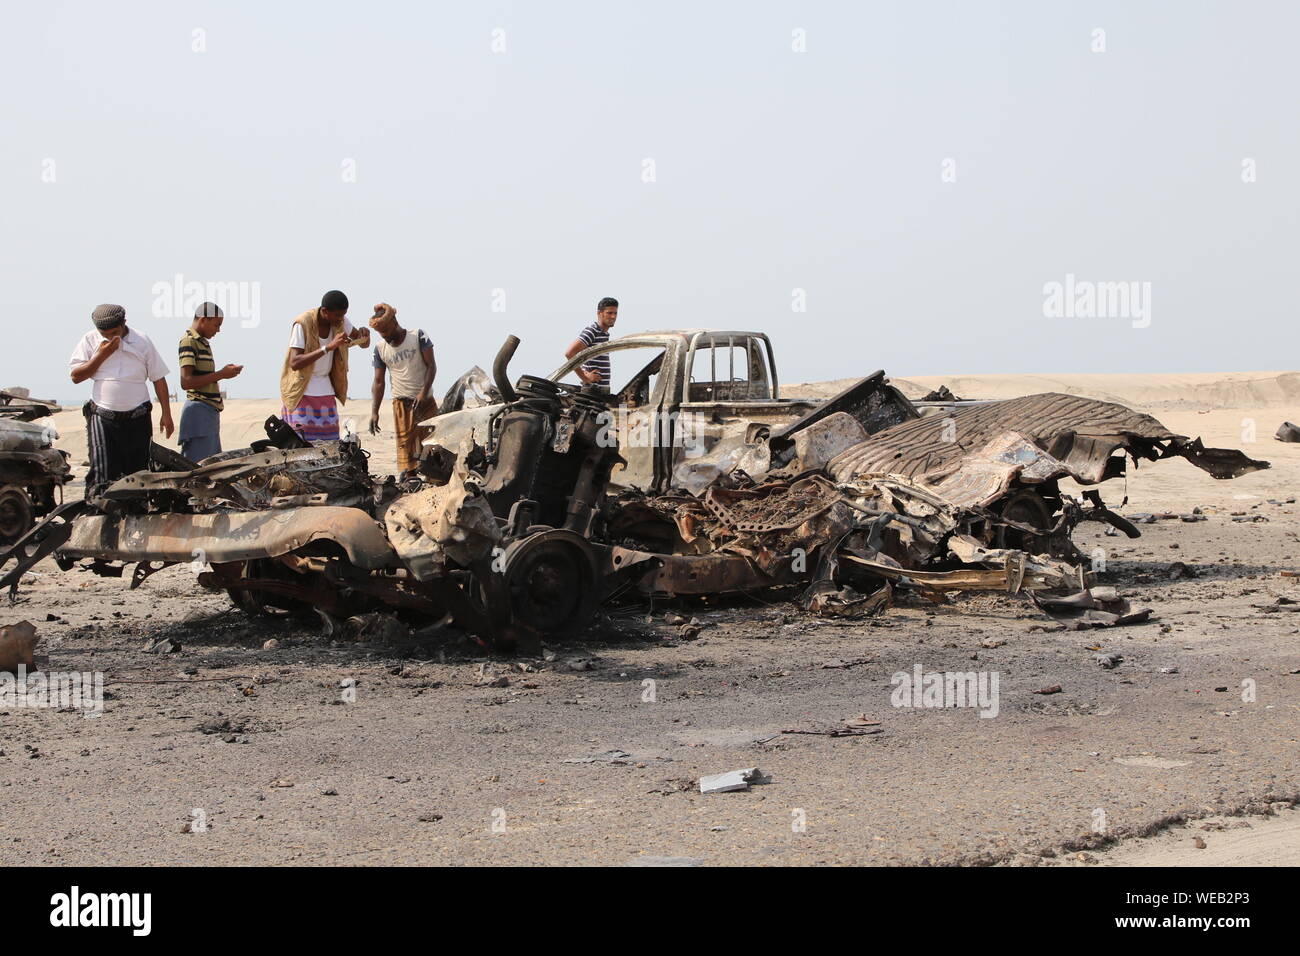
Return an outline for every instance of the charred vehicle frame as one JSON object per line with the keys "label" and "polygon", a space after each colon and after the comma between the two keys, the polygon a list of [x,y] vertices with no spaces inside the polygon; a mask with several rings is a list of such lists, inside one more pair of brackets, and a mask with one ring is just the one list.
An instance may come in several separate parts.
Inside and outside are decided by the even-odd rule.
{"label": "charred vehicle frame", "polygon": [[[1138,529],[1105,506],[1092,486],[1123,474],[1127,461],[1183,457],[1219,479],[1269,467],[1236,451],[1210,448],[1168,431],[1152,417],[1109,403],[1047,393],[1004,402],[910,402],[877,371],[825,402],[780,400],[769,342],[759,334],[690,332],[629,337],[664,351],[616,394],[556,380],[593,350],[580,354],[551,378],[508,376],[518,338],[509,337],[493,366],[496,402],[437,418],[416,479],[371,476],[366,454],[354,440],[308,445],[276,418],[267,420],[268,439],[195,465],[161,450],[154,468],[121,478],[94,500],[64,505],[0,556],[0,586],[14,586],[24,569],[51,553],[64,568],[85,560],[98,573],[121,575],[132,564],[131,588],[168,564],[190,563],[203,586],[226,591],[248,613],[316,612],[328,620],[389,610],[426,625],[454,623],[493,648],[527,650],[547,636],[581,630],[603,602],[622,595],[669,596],[729,593],[795,585],[801,605],[820,614],[877,613],[904,587],[940,601],[947,591],[992,590],[1043,596],[1121,620],[1130,612],[1098,589],[1069,535],[1080,520],[1104,521],[1135,537]],[[684,455],[672,432],[657,436],[638,465],[613,417],[631,398],[642,409],[699,414],[707,435],[697,456]],[[692,383],[687,372],[701,348],[744,349],[747,376]],[[1087,488],[1076,496],[1061,490],[1065,479]],[[755,354],[764,360],[757,391],[753,374]]]}

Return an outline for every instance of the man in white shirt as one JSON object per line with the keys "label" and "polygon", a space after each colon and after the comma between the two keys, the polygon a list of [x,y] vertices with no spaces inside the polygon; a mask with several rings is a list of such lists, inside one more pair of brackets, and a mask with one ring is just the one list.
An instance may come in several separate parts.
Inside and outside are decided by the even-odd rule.
{"label": "man in white shirt", "polygon": [[169,370],[147,335],[127,327],[125,309],[119,305],[101,304],[91,314],[95,328],[80,339],[68,363],[73,384],[93,380],[92,399],[82,408],[87,420],[90,470],[86,477],[86,496],[92,497],[117,478],[148,468],[152,431],[150,383],[161,408],[159,427],[169,439],[174,431],[165,376]]}

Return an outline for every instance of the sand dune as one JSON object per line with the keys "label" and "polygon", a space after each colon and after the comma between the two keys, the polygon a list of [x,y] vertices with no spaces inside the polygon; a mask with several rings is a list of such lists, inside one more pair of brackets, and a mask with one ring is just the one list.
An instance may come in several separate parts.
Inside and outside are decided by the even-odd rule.
{"label": "sand dune", "polygon": [[[1120,403],[1142,409],[1177,407],[1209,409],[1293,407],[1300,406],[1300,372],[1240,372],[1236,373],[1134,374],[1041,374],[932,375],[890,379],[907,396],[915,399],[943,385],[962,398],[1003,399],[1050,391]],[[782,386],[783,394],[825,397],[853,383],[853,378],[828,382]]]}

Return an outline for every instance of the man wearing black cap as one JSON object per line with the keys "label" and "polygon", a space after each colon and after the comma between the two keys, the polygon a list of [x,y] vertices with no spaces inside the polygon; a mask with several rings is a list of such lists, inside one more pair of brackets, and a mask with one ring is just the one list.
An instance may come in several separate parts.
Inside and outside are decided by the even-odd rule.
{"label": "man wearing black cap", "polygon": [[348,383],[348,348],[354,345],[364,349],[370,345],[370,329],[354,328],[347,318],[348,298],[342,291],[333,290],[323,295],[320,307],[302,313],[295,319],[281,377],[282,418],[307,441],[339,440],[339,422],[338,405],[346,402]]}
{"label": "man wearing black cap", "polygon": [[169,439],[174,431],[165,376],[169,371],[150,339],[141,332],[127,327],[125,309],[119,305],[101,304],[91,313],[94,326],[79,342],[69,361],[72,382],[77,385],[88,379],[93,381],[92,399],[82,409],[87,418],[90,470],[86,477],[86,496],[92,497],[114,480],[148,467],[152,425],[148,386],[151,382],[161,410],[159,426]]}

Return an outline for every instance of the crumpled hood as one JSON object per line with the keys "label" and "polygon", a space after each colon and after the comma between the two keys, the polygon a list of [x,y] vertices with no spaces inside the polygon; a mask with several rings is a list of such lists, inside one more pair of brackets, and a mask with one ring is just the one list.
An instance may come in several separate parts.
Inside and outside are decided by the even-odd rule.
{"label": "crumpled hood", "polygon": [[1218,479],[1232,478],[1270,467],[1268,462],[1251,459],[1239,450],[1207,448],[1198,440],[1174,434],[1153,417],[1117,404],[1056,393],[1044,393],[1010,400],[960,407],[945,416],[929,416],[892,426],[843,451],[830,462],[828,470],[839,483],[877,474],[907,477],[935,490],[956,504],[986,504],[1007,488],[1014,477],[1028,484],[1069,476],[1082,484],[1094,484],[1123,474],[1122,459],[1111,458],[1120,448],[1135,458],[1154,460],[1178,455]]}

